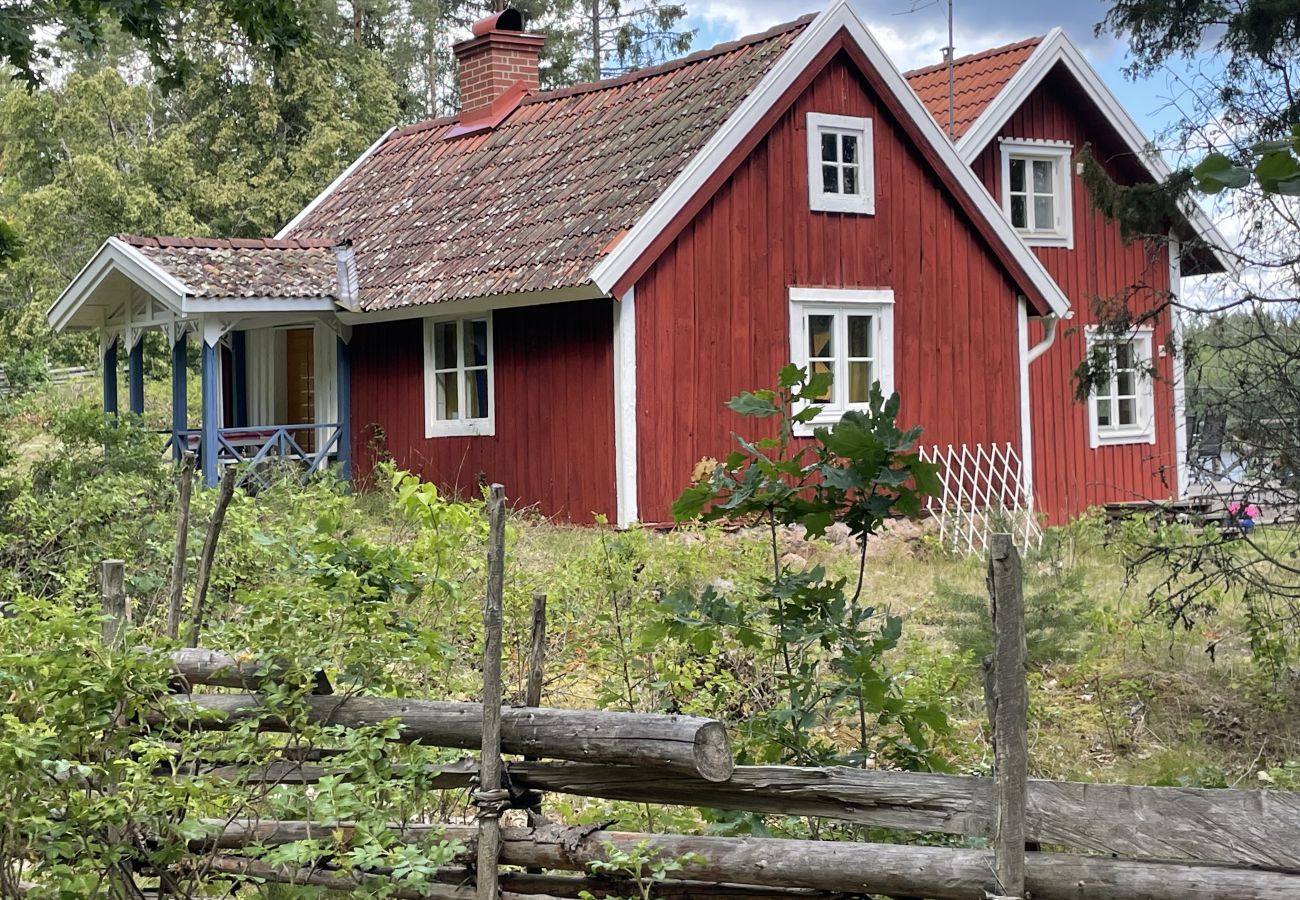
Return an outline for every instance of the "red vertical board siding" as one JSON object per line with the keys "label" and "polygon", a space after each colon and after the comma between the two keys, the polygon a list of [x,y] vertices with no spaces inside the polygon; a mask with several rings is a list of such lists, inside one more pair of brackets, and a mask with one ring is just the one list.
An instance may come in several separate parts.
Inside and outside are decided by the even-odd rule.
{"label": "red vertical board siding", "polygon": [[503,483],[512,506],[535,506],[541,514],[570,521],[591,522],[595,513],[612,518],[616,512],[613,437],[612,301],[585,301],[499,310],[493,313],[495,413],[495,435],[488,437],[424,437],[423,322],[419,319],[354,327],[352,345],[354,449],[358,479],[365,484],[377,458],[390,454],[396,464],[462,496],[476,494],[479,478]]}
{"label": "red vertical board siding", "polygon": [[[744,390],[773,385],[778,369],[789,360],[789,286],[891,288],[895,293],[895,384],[903,399],[901,422],[925,426],[924,443],[1019,443],[1015,289],[979,236],[898,125],[878,103],[852,63],[841,55],[832,60],[636,285],[639,515],[644,522],[669,521],[671,501],[687,483],[696,461],[707,456],[721,458],[734,448],[733,431],[751,436],[772,431],[771,421],[743,421],[724,407],[727,399]],[[876,210],[871,217],[809,211],[806,150],[806,115],[811,111],[873,118]]]}
{"label": "red vertical board siding", "polygon": [[[1075,317],[1060,324],[1055,345],[1030,366],[1031,414],[1037,504],[1055,524],[1105,502],[1171,498],[1177,490],[1177,458],[1171,382],[1172,358],[1162,350],[1171,337],[1168,310],[1148,324],[1153,328],[1153,354],[1158,376],[1155,384],[1156,442],[1089,448],[1088,404],[1076,401],[1074,372],[1086,355],[1086,327],[1097,322],[1095,300],[1128,295],[1130,308],[1140,313],[1156,307],[1169,289],[1168,247],[1140,242],[1124,243],[1118,226],[1095,208],[1081,178],[1072,171],[1074,248],[1035,248],[1036,253],[1069,298]],[[1089,142],[1112,176],[1123,183],[1149,179],[1111,129],[1065,73],[1052,72],[999,131],[998,138],[1069,141],[1077,153]],[[1001,197],[1001,154],[996,138],[973,163],[973,168],[995,197]],[[1041,340],[1042,328],[1031,326],[1031,344]]]}

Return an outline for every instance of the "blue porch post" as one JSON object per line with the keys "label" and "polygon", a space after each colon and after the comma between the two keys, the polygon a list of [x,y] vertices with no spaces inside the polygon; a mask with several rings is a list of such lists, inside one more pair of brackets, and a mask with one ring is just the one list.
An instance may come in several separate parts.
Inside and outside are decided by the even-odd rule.
{"label": "blue porch post", "polygon": [[231,335],[231,362],[232,366],[231,379],[233,426],[244,427],[249,424],[247,411],[248,407],[246,349],[246,335],[244,331],[233,331]]}
{"label": "blue porch post", "polygon": [[172,419],[173,443],[173,456],[179,461],[188,446],[188,440],[186,434],[188,420],[187,397],[187,347],[186,332],[180,331],[171,347]]}
{"label": "blue porch post", "polygon": [[132,414],[141,415],[144,411],[143,352],[143,335],[136,334],[134,344],[128,349],[128,396],[129,410]]}
{"label": "blue porch post", "polygon": [[103,400],[103,409],[106,414],[116,416],[118,412],[117,357],[118,337],[113,337],[103,351],[102,370]]}
{"label": "blue porch post", "polygon": [[218,484],[218,432],[220,412],[218,408],[218,389],[219,377],[217,347],[211,344],[204,338],[202,342],[202,394],[200,450],[200,459],[204,482],[209,488]]}
{"label": "blue porch post", "polygon": [[350,349],[348,344],[341,336],[336,341],[336,367],[338,418],[340,433],[337,449],[340,478],[351,484],[352,476],[351,395],[350,360]]}

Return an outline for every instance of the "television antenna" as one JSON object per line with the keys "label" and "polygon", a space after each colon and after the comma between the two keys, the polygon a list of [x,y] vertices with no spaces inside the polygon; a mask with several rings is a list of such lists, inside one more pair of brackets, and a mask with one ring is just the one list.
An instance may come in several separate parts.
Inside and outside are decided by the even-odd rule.
{"label": "television antenna", "polygon": [[[948,82],[948,104],[947,131],[950,141],[955,141],[955,56],[954,33],[954,0],[946,0],[948,40],[947,46],[943,48],[944,60],[947,66]],[[907,9],[894,13],[894,15],[908,15],[938,5],[942,0],[913,0],[912,5]]]}

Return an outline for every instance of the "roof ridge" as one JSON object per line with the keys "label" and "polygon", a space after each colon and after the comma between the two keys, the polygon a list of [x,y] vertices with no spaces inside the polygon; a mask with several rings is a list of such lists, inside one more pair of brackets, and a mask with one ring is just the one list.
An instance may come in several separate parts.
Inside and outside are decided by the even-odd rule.
{"label": "roof ridge", "polygon": [[578,94],[618,87],[636,81],[654,77],[753,45],[767,41],[806,26],[816,18],[817,13],[810,13],[793,20],[773,26],[765,31],[747,35],[697,51],[682,57],[601,80],[576,84],[541,92],[531,93],[522,103],[528,104],[560,99]]}
{"label": "roof ridge", "polygon": [[[959,57],[953,60],[953,67],[983,60],[990,57],[1040,44],[1047,36],[1037,35],[999,46],[979,51]],[[945,60],[938,63],[903,72],[904,78],[909,79],[947,69],[948,64]]]}
{"label": "roof ridge", "polygon": [[278,250],[332,249],[338,242],[330,239],[312,238],[220,238],[196,236],[183,237],[173,236],[144,236],[123,233],[116,235],[117,239],[138,248],[187,249],[223,249]]}

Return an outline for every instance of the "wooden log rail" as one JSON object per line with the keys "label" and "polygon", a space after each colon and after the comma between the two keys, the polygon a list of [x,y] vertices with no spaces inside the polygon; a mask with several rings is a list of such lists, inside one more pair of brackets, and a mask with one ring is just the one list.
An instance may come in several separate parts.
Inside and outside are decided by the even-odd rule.
{"label": "wooden log rail", "polygon": [[[719,783],[656,769],[583,763],[524,762],[508,763],[509,780],[515,788],[606,799],[735,810],[782,815],[814,816],[877,826],[987,838],[993,834],[993,786],[990,778],[832,768],[738,766],[728,781]],[[1300,794],[1288,792],[1153,787],[1029,780],[1025,839],[1105,854],[1221,861],[1282,869],[1300,869],[1300,842],[1280,840],[1279,836],[1300,834]],[[210,776],[259,782],[312,784],[325,774],[340,774],[327,766],[279,761],[259,769],[226,766],[206,772]],[[478,762],[466,760],[439,766],[429,785],[437,789],[468,788]]]}
{"label": "wooden log rail", "polygon": [[[688,880],[822,891],[928,897],[937,900],[964,900],[996,891],[992,852],[903,845],[775,839],[701,837],[596,831],[552,826],[534,829],[503,829],[501,864],[585,873],[593,862],[605,860],[608,846],[627,852],[646,842],[667,859],[698,858],[684,862],[680,877]],[[1116,859],[1070,854],[1027,852],[1025,888],[1037,900],[1224,900],[1277,900],[1300,896],[1300,873],[1275,872],[1236,867]],[[347,835],[349,825],[283,821],[211,821],[212,837],[191,842],[192,851],[235,850],[252,845],[275,846],[329,833]],[[455,840],[471,847],[478,831],[473,826],[427,825],[393,828],[400,841]]]}
{"label": "wooden log rail", "polygon": [[[275,865],[243,857],[219,855],[188,860],[182,868],[276,883],[323,887],[335,890],[353,892],[385,883],[372,874],[322,867]],[[635,896],[640,892],[635,882],[625,877],[544,875],[505,871],[499,874],[501,900],[544,900],[548,897],[577,898],[587,895],[599,898]],[[654,895],[665,900],[828,900],[848,900],[843,894],[799,889],[767,888],[759,886],[676,880],[655,882]],[[441,874],[437,883],[416,888],[404,888],[387,883],[383,895],[401,900],[475,900],[476,887],[465,883],[464,872]]]}
{"label": "wooden log rail", "polygon": [[[506,708],[501,713],[501,750],[506,753],[575,761],[595,760],[611,764],[644,765],[696,776],[706,782],[727,781],[735,767],[725,727],[717,720],[683,716],[542,708]],[[478,749],[481,743],[483,718],[481,704],[336,695],[304,697],[310,722],[356,728],[396,721],[400,727],[398,741],[464,749]],[[199,729],[219,729],[257,720],[265,730],[287,730],[287,724],[270,715],[254,694],[199,694],[174,697],[179,708],[151,713],[148,724]],[[205,714],[186,719],[182,713],[192,707]]]}

